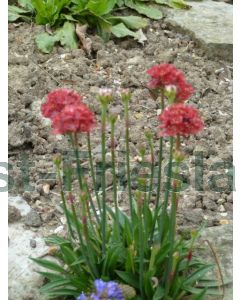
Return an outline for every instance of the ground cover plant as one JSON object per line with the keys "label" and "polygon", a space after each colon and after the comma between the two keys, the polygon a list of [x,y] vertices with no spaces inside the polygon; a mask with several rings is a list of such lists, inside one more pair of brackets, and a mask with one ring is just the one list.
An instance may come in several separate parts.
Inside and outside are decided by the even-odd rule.
{"label": "ground cover plant", "polygon": [[[185,137],[196,134],[203,130],[204,124],[197,109],[186,103],[194,91],[191,85],[187,83],[183,73],[170,64],[160,64],[149,69],[150,80],[147,86],[155,101],[160,101],[162,109],[159,119],[159,127],[145,133],[148,149],[144,147],[139,150],[140,155],[139,160],[144,163],[147,153],[150,153],[150,173],[145,176],[139,175],[137,190],[132,188],[129,140],[130,135],[129,110],[129,102],[133,100],[130,90],[120,90],[117,94],[108,89],[102,89],[98,96],[101,106],[101,117],[98,122],[92,111],[83,103],[81,95],[68,89],[58,89],[49,93],[45,102],[42,106],[42,115],[52,121],[53,134],[67,135],[75,156],[75,163],[64,163],[60,155],[56,156],[54,160],[56,166],[61,192],[62,207],[67,221],[68,237],[51,236],[46,241],[55,248],[54,255],[57,261],[42,259],[33,259],[36,263],[49,270],[40,272],[48,281],[40,290],[49,298],[64,297],[68,299],[75,298],[79,300],[88,299],[192,299],[204,299],[206,295],[219,295],[219,291],[215,288],[219,283],[206,277],[207,272],[214,266],[202,262],[195,254],[196,240],[200,232],[192,231],[189,240],[176,234],[176,216],[182,183],[177,176],[180,166],[186,155],[181,143]],[[129,211],[125,214],[118,205],[118,180],[116,166],[115,143],[116,115],[107,113],[109,104],[116,97],[120,97],[124,107],[125,129],[125,158]],[[96,177],[91,146],[91,137],[96,126],[100,126],[102,154],[101,167],[101,191],[96,186]],[[113,181],[112,191],[114,203],[114,209],[108,204],[106,190],[106,151],[110,146]],[[91,177],[91,182],[87,181],[82,169],[83,159],[80,155],[79,140],[88,146],[88,160]],[[155,165],[153,150],[153,137],[156,133],[159,138],[159,147],[157,169]],[[169,160],[166,179],[162,169],[163,151],[169,151]],[[76,167],[78,191],[73,187],[73,175]],[[153,195],[153,183],[157,174],[157,194]],[[107,129],[109,125],[110,131],[110,145],[107,144]]]}
{"label": "ground cover plant", "polygon": [[[18,0],[18,6],[14,5],[9,6],[9,21],[14,22],[20,19],[27,21],[32,21],[38,24],[48,26],[47,32],[39,34],[36,38],[37,45],[40,50],[45,53],[51,52],[55,44],[59,43],[69,49],[74,49],[78,47],[79,43],[78,38],[80,39],[85,32],[87,26],[95,30],[104,40],[108,40],[111,35],[120,38],[130,36],[143,43],[145,37],[141,29],[148,25],[148,18],[158,20],[162,18],[163,14],[159,6],[160,4],[174,8],[190,8],[183,0],[160,0],[150,1],[128,0],[110,0],[112,1],[101,0]],[[129,9],[134,13],[136,14],[129,14]]]}

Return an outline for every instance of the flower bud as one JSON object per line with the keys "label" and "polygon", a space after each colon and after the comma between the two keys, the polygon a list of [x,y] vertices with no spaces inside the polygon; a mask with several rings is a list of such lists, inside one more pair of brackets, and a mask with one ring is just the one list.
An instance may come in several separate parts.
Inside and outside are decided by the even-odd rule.
{"label": "flower bud", "polygon": [[62,160],[61,154],[56,154],[53,159],[53,161],[57,168],[58,167],[59,168],[61,164]]}
{"label": "flower bud", "polygon": [[174,103],[175,101],[177,89],[175,85],[167,85],[166,87],[165,85],[164,93],[165,95],[168,99],[170,104]]}
{"label": "flower bud", "polygon": [[173,156],[176,162],[179,163],[183,161],[185,157],[183,152],[179,150],[175,150],[173,154]]}
{"label": "flower bud", "polygon": [[121,98],[123,102],[129,102],[131,98],[132,95],[129,89],[123,89],[119,90],[119,92],[120,96],[121,94]]}
{"label": "flower bud", "polygon": [[112,89],[108,88],[100,88],[98,92],[100,101],[101,103],[106,105],[110,103],[111,100],[112,102],[113,97],[113,93]]}

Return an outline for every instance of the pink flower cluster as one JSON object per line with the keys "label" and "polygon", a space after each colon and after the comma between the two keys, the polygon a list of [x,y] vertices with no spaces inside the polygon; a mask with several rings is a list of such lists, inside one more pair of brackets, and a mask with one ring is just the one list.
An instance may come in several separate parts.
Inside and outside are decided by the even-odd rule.
{"label": "pink flower cluster", "polygon": [[203,128],[204,124],[199,115],[198,110],[191,106],[184,104],[185,101],[193,94],[194,90],[190,84],[186,82],[185,77],[182,71],[178,70],[174,65],[170,64],[162,64],[158,65],[155,65],[146,72],[152,77],[148,84],[149,88],[154,90],[163,89],[168,92],[172,90],[175,91],[175,99],[174,103],[168,106],[162,113],[159,117],[160,125],[160,135],[163,136],[188,136],[200,132]]}
{"label": "pink flower cluster", "polygon": [[194,90],[192,86],[186,82],[184,74],[173,65],[171,64],[159,64],[161,65],[156,65],[149,69],[147,72],[151,77],[151,79],[148,84],[149,89],[156,89],[163,88],[169,85],[177,87],[176,88],[176,100],[177,102],[181,102],[185,101],[193,94]]}
{"label": "pink flower cluster", "polygon": [[58,134],[72,133],[81,132],[88,132],[92,130],[96,123],[95,117],[93,113],[87,106],[82,103],[82,97],[77,92],[67,89],[58,89],[49,93],[47,96],[46,102],[42,104],[41,109],[43,116],[47,118],[51,119],[52,123],[53,133]]}
{"label": "pink flower cluster", "polygon": [[159,117],[160,123],[161,121],[160,128],[160,136],[176,136],[178,135],[183,136],[188,136],[192,134],[196,134],[203,129],[204,124],[199,115],[197,109],[191,106],[180,103],[176,103],[171,105],[167,107]]}

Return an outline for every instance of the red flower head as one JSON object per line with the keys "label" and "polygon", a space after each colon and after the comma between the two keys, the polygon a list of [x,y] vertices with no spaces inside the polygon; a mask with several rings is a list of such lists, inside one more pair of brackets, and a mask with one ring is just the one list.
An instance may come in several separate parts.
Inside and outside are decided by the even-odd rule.
{"label": "red flower head", "polygon": [[177,85],[177,89],[176,98],[177,102],[182,102],[190,98],[194,91],[193,87],[184,80],[179,80]]}
{"label": "red flower head", "polygon": [[175,84],[179,79],[180,78],[184,78],[184,74],[173,65],[171,64],[159,64],[161,65],[156,65],[149,69],[147,72],[152,78],[152,79],[149,83],[149,88],[155,89],[158,88],[163,87],[166,85],[175,85]]}
{"label": "red flower head", "polygon": [[196,134],[203,129],[204,124],[198,113],[197,109],[191,106],[180,103],[176,103],[178,104],[173,104],[167,107],[160,116],[159,119],[161,123],[160,126],[160,136],[176,136],[178,135],[183,136],[188,136],[192,134]]}
{"label": "red flower head", "polygon": [[53,121],[52,125],[54,134],[59,134],[82,132],[89,132],[93,129],[96,124],[95,116],[94,115],[92,111],[85,105],[81,103],[82,104],[74,105],[69,105],[64,107],[61,112],[56,115],[52,120]]}
{"label": "red flower head", "polygon": [[72,90],[66,89],[56,89],[48,94],[47,96],[47,100],[46,102],[42,104],[41,109],[43,116],[51,119],[61,112],[66,105],[73,105],[81,103],[82,97],[76,92]]}
{"label": "red flower head", "polygon": [[149,69],[147,72],[151,77],[151,79],[148,84],[148,88],[153,89],[163,88],[169,85],[177,86],[176,87],[176,100],[177,102],[181,102],[187,100],[192,94],[194,90],[193,89],[191,85],[187,83],[185,79],[184,74],[173,65],[171,64],[159,64],[161,65],[156,65]]}

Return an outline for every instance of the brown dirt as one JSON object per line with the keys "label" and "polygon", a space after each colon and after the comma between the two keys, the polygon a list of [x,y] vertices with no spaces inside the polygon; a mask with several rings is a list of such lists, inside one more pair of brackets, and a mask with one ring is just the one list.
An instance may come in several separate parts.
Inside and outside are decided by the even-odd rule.
{"label": "brown dirt", "polygon": [[[44,29],[39,26],[30,26],[26,24],[9,24],[9,163],[11,167],[10,173],[13,183],[10,188],[10,194],[20,194],[39,212],[46,227],[56,227],[62,218],[59,202],[58,189],[54,178],[50,180],[41,179],[41,173],[54,173],[52,159],[53,153],[66,152],[68,148],[66,138],[53,136],[49,124],[41,117],[39,108],[45,95],[50,91],[58,87],[65,87],[77,90],[84,96],[84,102],[90,105],[99,117],[99,105],[95,97],[96,91],[102,86],[116,89],[121,86],[130,88],[133,92],[133,98],[131,104],[131,156],[132,160],[138,153],[138,149],[145,141],[143,130],[150,127],[156,136],[155,143],[155,150],[157,155],[157,122],[156,112],[159,107],[159,103],[151,99],[148,92],[142,85],[147,83],[148,77],[145,71],[154,64],[165,62],[173,63],[185,72],[187,79],[197,89],[195,94],[189,102],[199,108],[206,125],[205,130],[199,136],[184,140],[183,148],[188,155],[187,164],[188,170],[184,172],[185,179],[190,179],[191,184],[182,195],[180,203],[179,223],[189,225],[201,223],[202,219],[207,217],[209,226],[216,225],[224,219],[232,219],[232,196],[230,188],[220,192],[212,191],[209,185],[211,175],[217,173],[223,176],[228,166],[218,167],[217,171],[210,170],[213,164],[219,162],[232,163],[232,65],[226,61],[220,60],[213,61],[207,58],[202,50],[197,48],[193,41],[186,35],[179,34],[169,29],[164,22],[152,22],[146,33],[148,39],[145,45],[141,45],[130,39],[114,40],[104,44],[99,37],[90,35],[93,42],[93,50],[90,58],[80,49],[69,52],[60,47],[54,49],[53,53],[46,55],[39,53],[34,42],[35,35]],[[195,164],[196,152],[203,152],[204,189],[200,192],[194,189],[196,168]],[[29,167],[30,185],[35,189],[29,193],[23,185],[23,155],[28,155],[30,163]],[[119,99],[115,99],[111,106],[111,110],[119,114],[121,124],[123,110]],[[121,141],[124,131],[120,125],[116,133],[117,147],[119,152],[125,148]],[[93,136],[95,160],[99,157],[99,149],[98,128]],[[45,184],[50,184],[50,193],[45,193],[43,188]],[[125,199],[123,194],[123,207]],[[85,145],[82,140],[83,150]]]}

